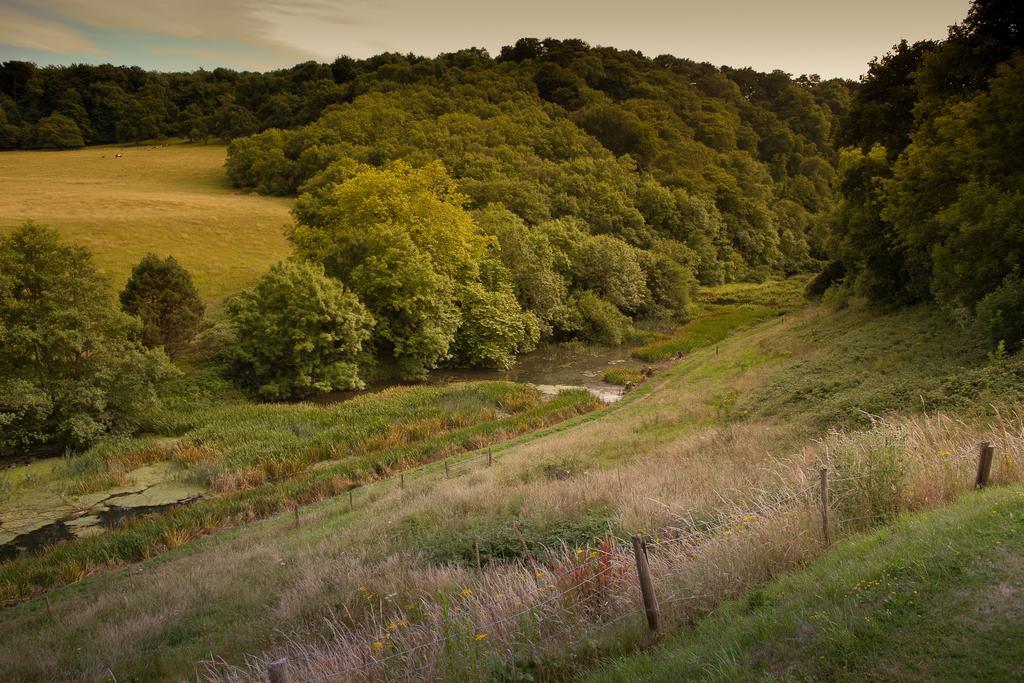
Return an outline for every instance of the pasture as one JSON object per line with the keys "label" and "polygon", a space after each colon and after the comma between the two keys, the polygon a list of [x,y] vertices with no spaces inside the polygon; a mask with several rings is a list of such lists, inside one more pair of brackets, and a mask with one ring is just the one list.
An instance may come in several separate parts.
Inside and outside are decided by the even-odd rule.
{"label": "pasture", "polygon": [[21,151],[0,153],[0,184],[5,190],[0,197],[0,230],[7,231],[29,219],[56,229],[68,240],[90,248],[99,267],[119,290],[133,267],[147,252],[173,256],[191,273],[201,294],[215,314],[223,297],[252,285],[269,265],[287,256],[290,250],[283,231],[290,222],[291,200],[253,195],[230,187],[223,169],[226,147],[218,144],[207,145],[174,143],[157,146],[106,146],[67,151]]}

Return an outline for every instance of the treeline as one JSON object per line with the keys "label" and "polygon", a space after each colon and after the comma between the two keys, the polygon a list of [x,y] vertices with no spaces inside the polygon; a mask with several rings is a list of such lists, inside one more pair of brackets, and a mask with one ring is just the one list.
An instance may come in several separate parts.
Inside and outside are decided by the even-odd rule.
{"label": "treeline", "polygon": [[333,66],[309,62],[287,69],[265,73],[239,72],[222,68],[184,73],[149,72],[139,67],[82,64],[39,67],[29,62],[9,61],[0,65],[0,149],[61,149],[95,144],[130,143],[175,136],[201,142],[214,137],[225,141],[272,127],[293,127],[316,119],[325,107],[352,99],[352,86],[336,79]]}
{"label": "treeline", "polygon": [[[814,228],[833,206],[833,132],[849,98],[849,83],[713,67],[671,57],[647,58],[637,53],[591,47],[581,41],[522,39],[495,59],[476,49],[430,59],[396,57],[385,65],[353,63],[355,98],[327,108],[315,122],[288,130],[274,128],[230,143],[227,171],[234,184],[269,194],[299,195],[291,239],[300,258],[315,263],[353,292],[374,323],[368,337],[375,367],[389,367],[403,377],[416,376],[442,362],[503,367],[542,338],[621,344],[637,319],[686,316],[692,286],[814,269],[823,255]],[[276,380],[260,390],[273,394]]]}
{"label": "treeline", "polygon": [[226,169],[234,184],[272,194],[298,194],[292,239],[299,262],[280,265],[228,307],[238,342],[234,357],[236,376],[268,399],[362,385],[364,378],[389,374],[411,379],[442,363],[506,367],[543,337],[617,344],[628,338],[637,319],[685,317],[693,286],[816,269],[824,254],[816,226],[833,206],[834,132],[850,98],[850,83],[710,66],[668,56],[650,59],[636,52],[592,47],[581,41],[522,39],[495,58],[476,48],[430,58],[390,54],[259,74],[227,71],[164,74],[107,66],[46,67],[8,61],[0,70],[5,145],[58,147],[169,136],[232,138]]}
{"label": "treeline", "polygon": [[828,231],[828,249],[836,260],[811,287],[817,294],[839,281],[834,296],[856,295],[884,305],[902,305],[934,300],[977,329],[995,349],[1018,349],[1024,334],[1024,144],[1024,4],[1005,0],[975,0],[963,22],[951,27],[945,41],[900,42],[889,53],[871,62],[838,131],[838,142],[847,147],[841,154],[837,184],[840,198]]}
{"label": "treeline", "polygon": [[591,233],[611,235],[639,248],[670,253],[705,284],[810,268],[821,254],[813,238],[814,217],[831,207],[835,156],[831,134],[849,98],[849,83],[718,68],[666,56],[651,60],[637,53],[590,47],[581,41],[522,39],[493,59],[475,49],[431,59],[400,58],[370,71],[372,64],[356,63],[353,100],[327,109],[317,121],[294,130],[272,130],[233,142],[229,155],[228,174],[237,185],[272,194],[299,194],[347,180],[364,166],[383,167],[399,159],[414,165],[440,159],[476,210],[500,203],[532,227],[552,219],[578,218]]}

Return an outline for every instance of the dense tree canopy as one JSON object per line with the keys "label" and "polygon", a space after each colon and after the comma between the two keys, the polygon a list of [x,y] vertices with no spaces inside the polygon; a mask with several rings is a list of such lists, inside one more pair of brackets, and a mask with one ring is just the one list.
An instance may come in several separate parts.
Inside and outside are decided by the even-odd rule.
{"label": "dense tree canopy", "polygon": [[288,261],[271,267],[254,288],[228,301],[229,317],[236,336],[235,370],[244,385],[255,391],[261,398],[274,400],[305,396],[337,390],[363,388],[358,368],[364,344],[369,337],[373,321],[357,298],[336,280],[325,276],[320,266],[298,261]]}
{"label": "dense tree canopy", "polygon": [[975,0],[965,21],[951,28],[947,39],[939,43],[898,44],[893,51],[873,63],[852,103],[839,138],[861,148],[845,152],[840,167],[840,200],[831,223],[830,246],[846,272],[847,284],[872,300],[899,303],[933,299],[948,308],[974,314],[992,344],[1003,341],[1014,347],[1021,342],[1020,327],[1012,322],[1024,315],[1018,267],[1024,259],[1024,117],[1024,5],[1000,0]]}
{"label": "dense tree canopy", "polygon": [[172,371],[162,352],[145,350],[139,342],[140,322],[116,307],[108,285],[96,269],[87,250],[61,243],[56,232],[28,223],[0,240],[0,455],[23,452],[34,447],[83,448],[110,431],[130,431],[144,424],[156,405],[155,383]]}
{"label": "dense tree canopy", "polygon": [[188,272],[171,256],[162,260],[150,252],[134,268],[120,296],[120,301],[124,310],[140,319],[143,325],[142,342],[151,348],[162,346],[171,354],[180,351],[197,333],[205,310],[205,306]]}

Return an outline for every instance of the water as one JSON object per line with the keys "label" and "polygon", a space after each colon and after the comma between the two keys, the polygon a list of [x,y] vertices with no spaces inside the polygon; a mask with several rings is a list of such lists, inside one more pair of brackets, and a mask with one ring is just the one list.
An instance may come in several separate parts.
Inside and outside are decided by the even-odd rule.
{"label": "water", "polygon": [[[516,366],[509,370],[444,368],[433,371],[422,384],[443,385],[461,381],[476,381],[497,380],[530,384],[546,395],[552,396],[565,389],[583,388],[607,404],[620,400],[625,392],[624,387],[606,383],[602,379],[605,372],[614,368],[640,369],[648,365],[632,357],[630,348],[622,347],[611,349],[590,347],[579,344],[558,344],[548,343],[529,353],[519,357]],[[314,399],[318,403],[335,403],[397,385],[384,383],[360,392],[333,392]]]}
{"label": "water", "polygon": [[[0,563],[27,553],[32,553],[58,542],[99,533],[121,525],[133,518],[187,505],[203,495],[204,488],[175,481],[171,463],[154,463],[128,473],[128,485],[110,490],[70,497],[62,495],[59,488],[41,479],[40,483],[26,490],[10,505],[0,507]],[[20,478],[32,475],[41,477],[60,463],[61,458],[50,458],[10,468],[6,472]]]}
{"label": "water", "polygon": [[[33,504],[34,513],[22,514],[21,519],[12,519],[10,513],[0,523],[0,562],[37,551],[49,545],[114,528],[133,518],[186,505],[200,497],[203,490],[175,484],[166,463],[142,467],[131,474],[132,484],[121,489],[98,494],[78,507],[69,507],[65,501],[40,499]],[[601,379],[606,371],[613,368],[642,369],[646,364],[632,358],[628,348],[603,349],[574,344],[544,344],[535,351],[520,357],[516,366],[508,371],[476,369],[443,369],[432,372],[424,383],[441,385],[462,381],[502,380],[530,384],[544,394],[552,396],[565,389],[584,388],[606,403],[618,401],[626,392],[623,387],[606,383]],[[61,459],[51,458],[11,467],[9,471],[21,470],[22,476],[35,469],[48,470]],[[368,392],[336,392],[320,397],[317,401],[327,403],[343,401]],[[369,392],[383,390],[386,385],[370,387]]]}

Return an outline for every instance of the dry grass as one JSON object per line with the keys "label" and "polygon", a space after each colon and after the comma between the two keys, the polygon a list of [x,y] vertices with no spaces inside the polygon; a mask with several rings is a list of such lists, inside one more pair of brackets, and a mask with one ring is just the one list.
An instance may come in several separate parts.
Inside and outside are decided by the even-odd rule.
{"label": "dry grass", "polygon": [[[606,652],[627,649],[642,641],[642,618],[628,544],[610,541],[595,547],[554,549],[539,565],[514,563],[489,566],[482,572],[456,567],[412,569],[396,555],[380,563],[346,562],[340,574],[332,572],[331,583],[350,597],[332,614],[325,614],[332,633],[326,640],[293,639],[272,654],[289,656],[300,680],[480,680],[525,673],[526,662],[553,675],[578,669],[578,658],[595,649]],[[677,468],[674,488],[666,485],[670,477],[644,477],[645,490],[631,489],[620,500],[620,515],[648,521],[651,563],[663,614],[669,625],[685,623],[822,553],[813,477],[815,457],[804,452],[782,470],[774,493],[764,492],[755,500],[721,491],[715,519],[694,517],[690,501],[697,490],[681,486]],[[1009,419],[973,426],[945,415],[879,422],[867,432],[835,433],[827,438],[838,496],[833,512],[834,535],[840,537],[884,520],[876,504],[895,514],[946,505],[972,488],[975,446],[983,436],[991,440],[999,453],[994,483],[1018,482],[1024,478],[1024,415],[1016,408]],[[241,667],[212,663],[205,673],[210,680],[260,680],[269,654]],[[575,486],[599,499],[619,474],[608,472],[594,474]],[[878,470],[890,458],[899,463],[899,476],[878,478]],[[871,501],[846,497],[853,482],[876,497]],[[558,492],[550,486],[541,489],[541,505],[551,505]],[[490,471],[466,478],[485,485]],[[674,470],[660,462],[643,472]],[[306,585],[292,598],[299,601],[312,586]]]}
{"label": "dry grass", "polygon": [[216,307],[223,297],[252,285],[269,265],[290,253],[283,230],[290,222],[290,200],[249,195],[230,188],[223,169],[225,146],[172,144],[160,147],[98,147],[56,152],[37,151],[0,153],[0,230],[8,230],[28,219],[56,228],[67,239],[91,249],[100,268],[109,275],[116,287],[121,288],[132,267],[150,250],[161,256],[172,255],[190,272],[207,303]]}
{"label": "dry grass", "polygon": [[[0,614],[0,678],[87,680],[104,676],[107,667],[120,678],[176,678],[193,675],[193,662],[209,660],[208,677],[257,679],[267,659],[287,654],[295,660],[300,681],[327,674],[334,680],[374,675],[379,680],[444,678],[467,680],[531,672],[537,677],[569,677],[598,654],[615,654],[636,646],[644,632],[629,557],[623,546],[570,548],[530,546],[542,566],[531,567],[482,552],[482,573],[473,562],[437,560],[437,545],[496,529],[510,538],[513,521],[524,530],[570,527],[598,511],[612,533],[622,536],[645,529],[653,544],[651,559],[668,624],[682,623],[822,553],[817,512],[807,492],[827,451],[835,476],[835,539],[901,512],[942,505],[968,490],[973,479],[973,447],[982,437],[993,442],[999,452],[993,474],[997,483],[1020,479],[1024,432],[1019,411],[960,420],[943,414],[889,419],[866,431],[827,433],[797,413],[771,422],[740,415],[722,404],[770,381],[780,369],[824,352],[820,344],[778,347],[820,314],[811,310],[772,320],[725,340],[719,353],[700,349],[673,368],[653,377],[622,403],[495,452],[494,464],[453,465],[450,481],[439,466],[406,473],[404,490],[393,479],[367,488],[351,514],[345,498],[309,506],[296,529],[291,513],[190,544],[153,562],[89,580],[55,600],[51,618],[34,601]],[[895,469],[874,467],[876,452],[903,464]],[[12,659],[11,653],[27,650],[48,653],[30,662]],[[851,482],[869,481],[864,497]],[[417,646],[413,654],[384,659]]]}

